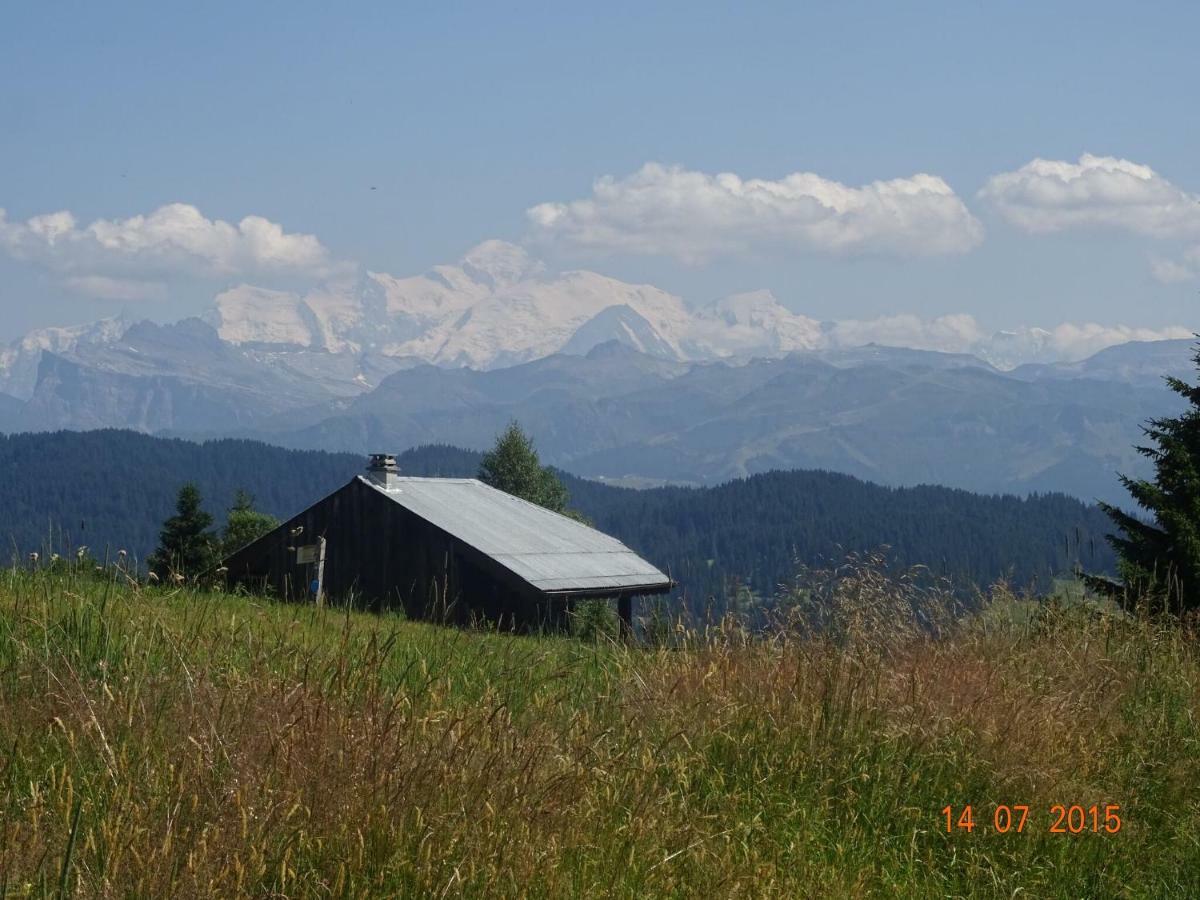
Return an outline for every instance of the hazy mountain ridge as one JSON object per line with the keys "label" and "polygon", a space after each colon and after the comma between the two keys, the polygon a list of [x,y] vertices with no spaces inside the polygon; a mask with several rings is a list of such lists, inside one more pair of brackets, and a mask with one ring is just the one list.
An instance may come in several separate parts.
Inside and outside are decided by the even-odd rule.
{"label": "hazy mountain ridge", "polygon": [[481,449],[513,418],[530,430],[548,460],[585,476],[645,482],[711,483],[773,469],[816,468],[843,472],[887,484],[939,483],[984,492],[1061,490],[1089,499],[1122,499],[1116,472],[1141,473],[1144,463],[1134,450],[1144,418],[1175,411],[1178,399],[1160,384],[1124,382],[1076,375],[1025,380],[952,355],[878,349],[839,365],[810,353],[733,365],[723,362],[683,364],[659,360],[611,343],[578,358],[559,355],[499,371],[441,370],[427,365],[392,374],[368,395],[342,402],[328,417],[299,429],[278,418],[269,429],[241,433],[291,447],[365,452],[379,446],[409,447],[438,440]]}
{"label": "hazy mountain ridge", "polygon": [[302,351],[332,366],[321,381],[295,367],[298,353],[224,342],[204,323],[191,319],[178,325],[133,327],[121,341],[71,354],[44,353],[36,391],[19,409],[0,409],[7,430],[120,427],[187,436],[243,436],[291,447],[362,452],[440,442],[481,449],[510,421],[517,418],[536,438],[547,460],[587,476],[639,482],[711,483],[773,469],[821,468],[895,485],[937,483],[983,492],[1062,490],[1087,499],[1121,499],[1116,472],[1140,473],[1144,462],[1133,450],[1146,417],[1174,412],[1177,399],[1157,380],[1140,374],[1147,365],[1182,371],[1191,349],[1188,341],[1153,348],[1154,361],[1145,366],[1101,360],[1092,366],[1065,366],[1001,372],[970,356],[878,347],[798,353],[746,362],[680,362],[644,354],[612,340],[580,356],[558,354],[515,366],[485,371],[418,364],[385,374],[378,368],[379,386],[359,394],[358,370],[372,357]]}
{"label": "hazy mountain ridge", "polygon": [[1133,341],[1103,349],[1081,361],[1050,364],[1027,364],[1014,369],[1012,375],[1029,380],[1052,378],[1095,378],[1137,384],[1161,385],[1163,377],[1167,375],[1187,379],[1193,375],[1195,367],[1192,357],[1194,340],[1169,340],[1165,341]]}

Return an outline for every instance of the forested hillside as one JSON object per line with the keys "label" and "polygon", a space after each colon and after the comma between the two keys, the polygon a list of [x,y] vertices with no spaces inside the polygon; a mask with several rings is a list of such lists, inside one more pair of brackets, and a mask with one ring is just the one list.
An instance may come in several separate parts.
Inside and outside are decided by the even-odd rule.
{"label": "forested hillside", "polygon": [[739,585],[759,597],[768,596],[795,571],[797,562],[812,566],[838,565],[851,553],[888,547],[887,556],[897,566],[923,565],[960,583],[987,584],[1004,577],[1018,588],[1046,589],[1053,575],[1071,572],[1077,563],[1090,571],[1111,571],[1114,557],[1103,536],[1112,528],[1099,509],[1058,493],[1028,497],[984,496],[938,486],[887,488],[841,474],[817,471],[767,472],[710,488],[658,488],[647,490],[616,488],[581,479],[569,479],[573,504],[590,515],[598,526],[637,548],[654,554],[651,558],[689,589],[694,606],[710,595],[730,595]]}
{"label": "forested hillside", "polygon": [[[887,546],[896,564],[921,564],[963,582],[987,583],[1008,576],[1019,586],[1046,585],[1052,575],[1070,571],[1077,560],[1091,571],[1110,571],[1113,557],[1102,537],[1109,527],[1098,509],[1057,494],[1031,497],[982,496],[941,487],[885,488],[844,475],[810,471],[767,473],[709,488],[623,489],[565,475],[573,506],[674,576],[694,608],[741,588],[765,597],[794,572],[797,563],[824,565],[840,561],[847,553]],[[218,522],[240,487],[255,495],[257,507],[282,518],[327,494],[362,470],[364,460],[358,455],[289,450],[249,441],[221,440],[201,444],[120,431],[26,434],[0,437],[0,535],[12,554],[23,556],[31,551],[65,553],[86,544],[98,558],[123,548],[143,559],[154,547],[161,522],[172,512],[175,495],[183,481],[195,480]],[[418,475],[474,475],[480,455],[453,447],[429,446],[399,456],[402,471]]]}

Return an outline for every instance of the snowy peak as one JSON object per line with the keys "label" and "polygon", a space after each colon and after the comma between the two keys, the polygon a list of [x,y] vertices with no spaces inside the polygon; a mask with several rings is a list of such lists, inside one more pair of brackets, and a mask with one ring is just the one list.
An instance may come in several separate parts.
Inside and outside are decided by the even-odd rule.
{"label": "snowy peak", "polygon": [[970,315],[952,314],[928,320],[905,314],[824,323],[787,309],[768,289],[723,296],[693,311],[676,296],[650,285],[633,284],[586,270],[553,272],[518,245],[491,239],[471,248],[457,263],[437,266],[418,276],[401,277],[375,272],[319,287],[301,295],[242,284],[218,296],[207,319],[226,342],[421,360],[438,365],[488,369],[521,363],[559,352],[582,355],[598,344],[614,340],[652,356],[677,360],[745,359],[804,351],[836,350],[872,344],[973,355],[1003,370],[1023,364],[1074,361],[1123,341],[1186,337],[1190,333],[1181,329],[1152,330],[1064,324],[1050,330],[1031,327],[988,334]]}
{"label": "snowy peak", "polygon": [[457,264],[436,267],[423,275],[401,278],[373,271],[358,281],[323,286],[303,296],[243,284],[219,295],[207,319],[229,343],[326,349],[331,352],[370,352],[392,357],[413,357],[437,364],[485,369],[532,360],[563,350],[580,328],[608,309],[623,309],[594,325],[595,338],[579,337],[576,347],[618,338],[653,353],[679,359],[690,316],[681,299],[648,285],[633,285],[583,270],[548,275],[544,265],[513,244],[490,240],[470,250]]}
{"label": "snowy peak", "polygon": [[701,314],[721,319],[730,325],[750,325],[758,327],[770,327],[792,316],[767,289],[735,294],[714,300],[701,310]]}
{"label": "snowy peak", "polygon": [[531,258],[522,247],[499,240],[488,240],[469,250],[459,263],[460,269],[478,282],[497,288],[537,277],[545,270],[544,264]]}
{"label": "snowy peak", "polygon": [[133,320],[123,315],[79,326],[43,328],[30,332],[7,347],[0,349],[0,392],[26,400],[31,395],[36,384],[38,367],[43,352],[62,353],[72,352],[82,344],[105,345],[119,340],[133,324]]}
{"label": "snowy peak", "polygon": [[458,316],[438,323],[427,333],[398,349],[442,365],[465,365],[474,368],[489,368],[532,360],[560,351],[580,327],[611,306],[627,306],[647,323],[647,340],[675,345],[671,333],[687,321],[687,311],[680,299],[650,286],[632,285],[589,272],[567,272],[554,277],[532,277],[514,282],[499,284]]}
{"label": "snowy peak", "polygon": [[977,342],[974,347],[977,354],[1000,369],[1010,369],[1025,363],[1049,363],[1061,358],[1056,351],[1051,332],[1040,328],[1026,328],[1024,329],[999,331]]}
{"label": "snowy peak", "polygon": [[[340,396],[368,389],[389,373],[420,363],[484,370],[514,365],[561,353],[582,355],[611,342],[656,359],[673,361],[744,360],[803,352],[837,353],[871,344],[973,356],[1004,370],[1028,363],[1075,362],[1116,343],[1190,337],[1190,329],[1151,330],[1089,324],[988,333],[969,315],[956,314],[927,319],[902,314],[822,323],[786,308],[769,290],[727,295],[693,310],[677,296],[648,284],[633,284],[587,270],[554,272],[518,245],[491,239],[470,249],[459,260],[407,278],[380,272],[345,273],[301,293],[242,283],[218,294],[204,319],[224,348],[237,350],[241,358],[320,383]],[[0,350],[0,391],[25,400],[33,394],[43,353],[72,354],[79,348],[85,358],[99,358],[96,348],[112,347],[132,326],[126,319],[108,319],[83,327],[41,329]],[[164,336],[147,335],[139,354]]]}
{"label": "snowy peak", "polygon": [[649,356],[677,360],[681,358],[679,348],[657,331],[651,323],[628,304],[607,307],[579,327],[560,351],[569,355],[590,355],[597,347],[618,345]]}
{"label": "snowy peak", "polygon": [[307,348],[314,343],[314,336],[304,314],[305,303],[295,294],[242,284],[216,295],[213,310],[203,318],[214,327],[222,340],[235,344],[280,344]]}
{"label": "snowy peak", "polygon": [[761,290],[752,292],[736,294],[721,298],[701,308],[690,328],[690,345],[695,356],[709,357],[769,355],[821,348],[826,343],[821,324],[815,320],[793,313],[782,306],[770,291]]}

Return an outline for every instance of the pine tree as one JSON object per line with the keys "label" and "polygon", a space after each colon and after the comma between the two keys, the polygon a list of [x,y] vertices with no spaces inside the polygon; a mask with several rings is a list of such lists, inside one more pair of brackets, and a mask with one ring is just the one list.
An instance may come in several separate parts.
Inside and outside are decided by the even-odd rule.
{"label": "pine tree", "polygon": [[[1155,472],[1153,480],[1120,477],[1122,482],[1138,505],[1150,514],[1149,521],[1108,504],[1099,504],[1123,534],[1107,536],[1118,555],[1118,570],[1124,582],[1120,589],[1102,579],[1090,578],[1089,583],[1116,596],[1125,606],[1153,613],[1168,612],[1179,616],[1200,608],[1200,388],[1174,377],[1166,378],[1168,386],[1187,401],[1189,407],[1179,416],[1151,419],[1142,430],[1153,445],[1135,448],[1152,461]],[[1200,371],[1200,344],[1192,357]]]}
{"label": "pine tree", "polygon": [[565,513],[568,496],[566,488],[551,468],[542,466],[532,441],[514,421],[498,438],[493,448],[483,456],[479,469],[479,480],[493,487],[557,512]]}
{"label": "pine tree", "polygon": [[235,495],[234,505],[229,509],[226,523],[221,536],[221,555],[226,556],[247,545],[263,535],[275,529],[279,524],[279,520],[269,514],[257,510],[253,508],[254,499],[252,495],[239,488]]}
{"label": "pine tree", "polygon": [[199,575],[211,566],[215,559],[216,539],[210,530],[212,523],[212,516],[202,509],[201,495],[196,485],[189,482],[179,489],[176,504],[176,514],[165,521],[160,534],[159,545],[149,560],[151,570],[162,579],[171,575],[194,576]]}

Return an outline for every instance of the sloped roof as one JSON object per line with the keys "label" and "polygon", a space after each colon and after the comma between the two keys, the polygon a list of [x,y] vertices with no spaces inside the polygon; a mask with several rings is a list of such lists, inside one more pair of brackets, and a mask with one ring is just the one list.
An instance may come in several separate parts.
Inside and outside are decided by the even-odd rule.
{"label": "sloped roof", "polygon": [[662,592],[671,588],[669,577],[614,538],[574,520],[491,487],[475,479],[391,476],[387,488],[368,477],[359,476],[361,481],[414,514],[488,556],[543,592],[629,591],[640,588],[647,593]]}

